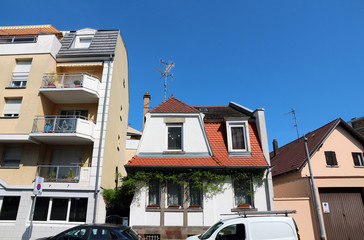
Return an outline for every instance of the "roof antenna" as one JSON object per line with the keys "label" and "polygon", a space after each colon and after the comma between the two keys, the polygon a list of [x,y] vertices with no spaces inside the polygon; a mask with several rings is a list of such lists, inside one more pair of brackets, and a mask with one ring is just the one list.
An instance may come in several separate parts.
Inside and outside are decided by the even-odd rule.
{"label": "roof antenna", "polygon": [[160,59],[160,63],[164,64],[165,66],[164,71],[162,71],[156,67],[154,67],[156,70],[160,72],[162,76],[160,78],[165,77],[164,88],[164,102],[166,99],[167,85],[167,81],[168,77],[171,77],[173,80],[174,78],[172,73],[169,73],[174,66],[175,66],[173,61],[171,61],[168,63],[163,61],[163,59]]}
{"label": "roof antenna", "polygon": [[293,118],[295,122],[294,128],[295,126],[297,133],[297,139],[299,139],[299,132],[298,127],[297,120],[296,116],[295,111],[292,107],[291,110],[291,111],[285,114],[293,114]]}

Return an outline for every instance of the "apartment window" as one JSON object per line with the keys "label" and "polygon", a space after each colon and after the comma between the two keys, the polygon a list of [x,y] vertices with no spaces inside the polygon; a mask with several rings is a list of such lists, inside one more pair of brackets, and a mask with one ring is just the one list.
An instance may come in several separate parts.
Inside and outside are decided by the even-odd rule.
{"label": "apartment window", "polygon": [[149,182],[148,201],[148,207],[160,207],[160,183],[157,181],[155,180],[153,180]]}
{"label": "apartment window", "polygon": [[326,161],[327,166],[335,166],[339,165],[337,163],[336,155],[334,151],[325,151],[325,155]]}
{"label": "apartment window", "polygon": [[89,47],[91,44],[93,37],[93,35],[82,35],[80,36],[76,36],[73,43],[72,48],[89,48]]}
{"label": "apartment window", "polygon": [[237,153],[248,152],[250,151],[249,140],[248,122],[246,121],[227,121],[226,123],[227,127],[227,131],[228,149],[230,153]]}
{"label": "apartment window", "polygon": [[233,183],[234,190],[235,202],[236,207],[241,208],[248,208],[252,206],[252,193],[253,187],[250,179],[242,179],[238,180],[234,180]]}
{"label": "apartment window", "polygon": [[21,43],[33,43],[37,42],[37,37],[35,36],[25,36],[23,37],[17,36],[15,37],[0,37],[0,44],[4,44]]}
{"label": "apartment window", "polygon": [[355,153],[353,152],[352,154],[355,167],[356,166],[364,166],[363,159],[363,153]]}
{"label": "apartment window", "polygon": [[15,118],[19,116],[20,109],[21,105],[22,99],[5,99],[5,106],[3,112],[3,116],[6,117],[13,117]]}
{"label": "apartment window", "polygon": [[167,204],[168,208],[178,208],[182,207],[183,199],[183,186],[182,186],[178,184],[169,182],[168,184],[167,182]]}
{"label": "apartment window", "polygon": [[83,222],[86,222],[87,202],[87,198],[59,198],[41,197],[36,198],[36,202],[33,220],[38,221],[47,221],[51,220],[56,221]]}
{"label": "apartment window", "polygon": [[22,147],[16,146],[12,146],[10,147],[6,147],[5,150],[2,166],[11,167],[18,167],[20,163],[22,154]]}
{"label": "apartment window", "polygon": [[3,196],[5,197],[0,197],[0,220],[16,220],[17,215],[19,206],[20,198],[20,196]]}
{"label": "apartment window", "polygon": [[202,196],[201,189],[195,188],[194,188],[191,186],[190,185],[189,192],[189,207],[192,208],[201,208],[202,206]]}
{"label": "apartment window", "polygon": [[16,66],[13,72],[12,79],[10,87],[25,87],[27,83],[28,76],[30,71],[32,60],[17,60],[16,62]]}
{"label": "apartment window", "polygon": [[168,131],[168,150],[182,150],[182,125],[180,124],[169,124],[171,125],[167,125]]}

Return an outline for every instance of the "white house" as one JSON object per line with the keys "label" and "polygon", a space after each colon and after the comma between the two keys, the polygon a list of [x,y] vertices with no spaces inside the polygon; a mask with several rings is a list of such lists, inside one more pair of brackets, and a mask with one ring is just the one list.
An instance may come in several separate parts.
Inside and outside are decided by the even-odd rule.
{"label": "white house", "polygon": [[[228,106],[200,107],[191,107],[172,96],[157,107],[147,113],[144,131],[135,156],[125,166],[129,176],[142,172],[152,172],[154,177],[162,173],[166,176],[185,176],[194,172],[209,172],[213,174],[221,174],[227,177],[220,191],[207,192],[200,188],[187,184],[180,185],[178,179],[174,181],[159,181],[155,178],[147,179],[150,185],[138,189],[130,206],[130,225],[147,239],[171,239],[183,239],[189,235],[202,233],[205,229],[228,214],[234,214],[239,211],[260,210],[272,210],[272,185],[269,170],[270,163],[264,115],[264,109],[251,110],[232,102]],[[246,173],[253,179],[245,179],[229,176],[233,174]],[[260,180],[256,175],[248,173],[260,173]]]}

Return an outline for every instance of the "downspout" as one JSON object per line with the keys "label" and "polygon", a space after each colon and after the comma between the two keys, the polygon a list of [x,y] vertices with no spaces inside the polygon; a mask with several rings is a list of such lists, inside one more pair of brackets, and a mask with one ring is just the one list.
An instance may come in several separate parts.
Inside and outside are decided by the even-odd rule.
{"label": "downspout", "polygon": [[112,59],[112,55],[110,55],[110,59],[108,62],[108,71],[107,75],[105,91],[103,107],[102,114],[101,127],[100,131],[99,144],[97,159],[96,179],[95,185],[94,196],[94,208],[93,219],[93,223],[96,223],[96,216],[98,200],[99,186],[98,188],[99,182],[100,169],[101,153],[101,149],[103,141],[102,142],[104,129],[105,116],[105,112],[107,100],[110,72],[110,68],[111,64],[110,63]]}
{"label": "downspout", "polygon": [[266,195],[267,209],[268,211],[272,211],[273,210],[271,204],[270,200],[271,198],[269,188],[269,179],[268,181],[269,174],[271,170],[271,168],[273,167],[269,166],[268,165],[265,179],[265,187]]}

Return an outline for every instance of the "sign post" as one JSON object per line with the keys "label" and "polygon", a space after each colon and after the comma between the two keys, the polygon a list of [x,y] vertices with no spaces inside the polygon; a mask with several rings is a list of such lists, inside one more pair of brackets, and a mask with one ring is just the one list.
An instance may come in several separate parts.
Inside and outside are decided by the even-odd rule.
{"label": "sign post", "polygon": [[34,183],[34,188],[33,192],[34,194],[34,198],[31,210],[30,223],[28,238],[29,239],[31,238],[33,226],[33,220],[35,207],[37,196],[42,194],[44,178],[37,176],[36,177]]}

